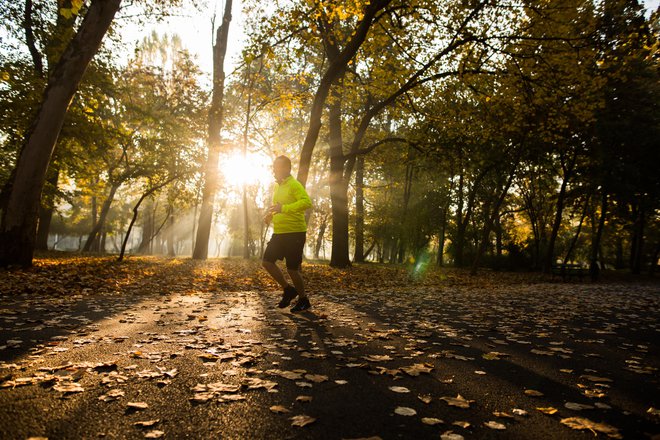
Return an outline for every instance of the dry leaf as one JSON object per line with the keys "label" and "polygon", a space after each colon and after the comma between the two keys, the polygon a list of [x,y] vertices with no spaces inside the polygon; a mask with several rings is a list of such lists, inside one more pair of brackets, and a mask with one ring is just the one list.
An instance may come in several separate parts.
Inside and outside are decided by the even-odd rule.
{"label": "dry leaf", "polygon": [[406,416],[413,416],[417,414],[416,410],[413,409],[408,407],[397,407],[394,412],[399,415]]}
{"label": "dry leaf", "polygon": [[296,397],[296,401],[305,402],[311,402],[313,398],[312,396],[302,395]]}
{"label": "dry leaf", "polygon": [[507,427],[503,424],[493,421],[487,421],[489,422],[484,422],[484,426],[485,426],[491,429],[498,430],[505,430],[506,428]]}
{"label": "dry leaf", "polygon": [[133,423],[134,426],[143,427],[150,427],[158,423],[159,423],[160,419],[153,419],[155,420],[141,421],[140,421]]}
{"label": "dry leaf", "polygon": [[154,439],[163,437],[165,433],[164,431],[157,430],[153,430],[146,433],[145,433],[144,437],[147,438]]}
{"label": "dry leaf", "polygon": [[307,374],[303,377],[306,379],[316,383],[320,383],[324,382],[328,380],[328,376],[321,375]]}
{"label": "dry leaf", "polygon": [[419,395],[418,398],[421,401],[426,404],[430,404],[432,400],[432,397],[429,395]]}
{"label": "dry leaf", "polygon": [[434,418],[428,418],[426,417],[421,419],[422,423],[423,423],[427,425],[433,426],[435,425],[444,423],[444,421],[440,419]]}
{"label": "dry leaf", "polygon": [[410,391],[408,388],[399,386],[390,386],[389,389],[394,392],[399,393],[409,393]]}
{"label": "dry leaf", "polygon": [[458,393],[457,397],[441,397],[440,399],[445,401],[451,406],[455,406],[461,408],[469,408],[471,402],[474,402],[474,400],[468,400],[459,394]]}
{"label": "dry leaf", "polygon": [[621,439],[623,438],[618,429],[610,425],[603,423],[597,423],[585,418],[575,417],[565,418],[560,421],[563,424],[575,430],[589,430],[593,432],[599,432],[604,434],[613,439]]}
{"label": "dry leaf", "polygon": [[271,412],[282,414],[291,412],[290,411],[290,410],[281,405],[274,405],[269,408]]}
{"label": "dry leaf", "polygon": [[305,426],[315,422],[318,419],[305,415],[300,415],[292,417],[289,419],[292,420],[292,426],[304,427]]}
{"label": "dry leaf", "polygon": [[566,402],[564,406],[568,409],[579,411],[585,409],[594,409],[594,406],[581,404],[572,402]]}
{"label": "dry leaf", "polygon": [[74,382],[62,382],[58,384],[56,384],[53,388],[54,390],[59,391],[65,393],[75,393],[84,392],[84,388],[79,384]]}
{"label": "dry leaf", "polygon": [[520,416],[528,416],[528,412],[522,409],[515,408],[512,410],[513,414]]}
{"label": "dry leaf", "polygon": [[530,389],[526,389],[524,392],[526,395],[536,397],[540,397],[545,395],[541,392],[536,390]]}
{"label": "dry leaf", "polygon": [[550,407],[537,407],[536,409],[541,412],[545,414],[551,415],[556,413],[558,411],[556,408]]}
{"label": "dry leaf", "polygon": [[471,423],[466,421],[456,421],[452,423],[453,425],[458,426],[462,428],[466,429],[471,426]]}
{"label": "dry leaf", "polygon": [[149,408],[148,407],[148,404],[144,402],[129,402],[128,404],[127,402],[127,407],[130,409],[140,410]]}
{"label": "dry leaf", "polygon": [[457,434],[450,430],[445,432],[440,436],[441,440],[464,440],[463,436],[459,434]]}

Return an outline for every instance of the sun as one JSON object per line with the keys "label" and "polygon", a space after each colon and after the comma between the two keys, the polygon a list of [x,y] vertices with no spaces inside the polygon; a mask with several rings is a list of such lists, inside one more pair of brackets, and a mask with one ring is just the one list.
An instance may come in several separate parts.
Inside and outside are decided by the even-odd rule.
{"label": "sun", "polygon": [[227,185],[239,188],[245,185],[252,186],[257,185],[263,187],[268,187],[274,180],[271,165],[271,159],[264,154],[256,153],[249,153],[245,156],[239,152],[231,152],[220,157],[220,161],[219,168]]}

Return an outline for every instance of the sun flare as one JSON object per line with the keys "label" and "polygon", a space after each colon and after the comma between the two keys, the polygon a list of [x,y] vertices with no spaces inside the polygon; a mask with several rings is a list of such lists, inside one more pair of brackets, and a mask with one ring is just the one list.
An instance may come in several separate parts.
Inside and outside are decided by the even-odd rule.
{"label": "sun flare", "polygon": [[233,152],[220,157],[220,170],[227,185],[238,187],[242,187],[243,185],[267,187],[273,183],[274,179],[271,167],[271,159],[264,154],[254,153],[249,153],[245,156],[239,152]]}

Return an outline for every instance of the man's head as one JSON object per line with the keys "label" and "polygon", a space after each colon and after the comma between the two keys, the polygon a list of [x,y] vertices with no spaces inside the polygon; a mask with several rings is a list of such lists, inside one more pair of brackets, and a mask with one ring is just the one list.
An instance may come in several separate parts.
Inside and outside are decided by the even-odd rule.
{"label": "man's head", "polygon": [[290,175],[291,171],[291,161],[287,156],[281,155],[276,158],[273,163],[273,172],[274,176],[277,181],[281,181]]}

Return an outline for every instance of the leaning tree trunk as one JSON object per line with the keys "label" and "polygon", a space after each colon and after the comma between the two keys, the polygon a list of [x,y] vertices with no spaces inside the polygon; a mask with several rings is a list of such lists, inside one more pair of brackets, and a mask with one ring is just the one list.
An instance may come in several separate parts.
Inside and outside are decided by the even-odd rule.
{"label": "leaning tree trunk", "polygon": [[370,28],[375,21],[378,12],[386,7],[393,0],[376,0],[368,3],[361,19],[351,37],[344,48],[330,64],[321,79],[313,100],[308,128],[301,151],[297,179],[304,187],[307,181],[313,152],[320,132],[323,107],[332,85],[343,72],[366,38]]}
{"label": "leaning tree trunk", "polygon": [[36,226],[41,194],[45,181],[47,169],[70,102],[90,61],[97,51],[120,5],[121,0],[94,0],[90,5],[78,31],[67,47],[51,74],[39,109],[28,132],[17,163],[14,180],[8,196],[6,207],[3,207],[2,218],[0,222],[0,265],[17,264],[28,266],[32,264],[36,235]]}
{"label": "leaning tree trunk", "polygon": [[217,173],[221,140],[221,132],[223,124],[223,115],[224,111],[223,104],[225,75],[224,68],[224,63],[227,47],[228,33],[231,16],[232,0],[227,0],[225,7],[222,25],[217,29],[213,58],[213,89],[211,106],[209,114],[209,121],[208,142],[209,152],[205,168],[204,183],[198,228],[193,253],[193,259],[204,260],[208,258],[208,247],[212,223],[214,199],[217,188]]}

